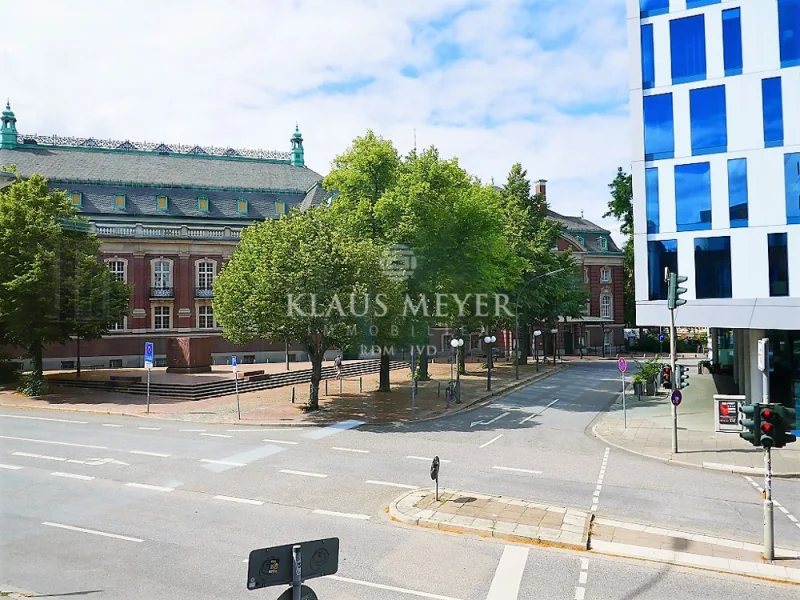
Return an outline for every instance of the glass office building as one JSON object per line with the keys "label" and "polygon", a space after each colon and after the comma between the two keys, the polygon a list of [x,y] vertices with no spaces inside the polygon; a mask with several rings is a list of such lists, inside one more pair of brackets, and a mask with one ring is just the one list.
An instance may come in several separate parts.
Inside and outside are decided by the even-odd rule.
{"label": "glass office building", "polygon": [[771,400],[795,407],[800,405],[800,108],[800,0],[628,0],[628,27],[631,56],[630,82],[632,123],[637,325],[647,326],[669,325],[664,268],[688,277],[686,304],[676,311],[677,325],[714,328],[712,338],[733,345],[733,373],[742,393],[759,401],[762,386],[756,362],[758,339],[769,336],[776,357],[771,383]]}

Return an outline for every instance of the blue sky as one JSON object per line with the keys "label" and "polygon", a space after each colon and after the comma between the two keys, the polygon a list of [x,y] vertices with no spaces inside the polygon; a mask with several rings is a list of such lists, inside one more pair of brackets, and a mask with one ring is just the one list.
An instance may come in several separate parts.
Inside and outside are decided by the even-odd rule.
{"label": "blue sky", "polygon": [[296,121],[305,136],[307,165],[326,174],[332,158],[369,127],[393,141],[400,151],[433,144],[485,181],[503,182],[513,162],[522,162],[532,179],[549,179],[548,197],[554,210],[601,221],[616,166],[630,167],[625,0],[270,0],[172,0],[167,4],[153,0],[55,3],[42,0],[8,0],[5,13],[15,21],[4,34],[2,94],[11,98],[21,132],[263,148],[286,149]]}

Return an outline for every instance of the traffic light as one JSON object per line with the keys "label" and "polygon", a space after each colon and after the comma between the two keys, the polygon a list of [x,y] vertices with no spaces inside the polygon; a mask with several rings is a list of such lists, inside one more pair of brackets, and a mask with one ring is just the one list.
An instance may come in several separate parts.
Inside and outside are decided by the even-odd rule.
{"label": "traffic light", "polygon": [[672,371],[670,365],[664,365],[662,368],[663,387],[667,389],[672,389]]}
{"label": "traffic light", "polygon": [[745,431],[739,433],[740,437],[755,446],[760,446],[760,413],[758,404],[742,404],[739,408],[741,414],[740,419],[740,423]]}
{"label": "traffic light", "polygon": [[678,287],[678,285],[687,281],[688,277],[684,276],[680,276],[674,273],[670,273],[669,276],[668,299],[668,309],[674,309],[687,303],[686,300],[678,297],[688,292],[686,288]]}
{"label": "traffic light", "polygon": [[683,389],[689,386],[689,381],[688,383],[689,376],[688,372],[690,368],[684,365],[676,365],[677,371],[677,389]]}
{"label": "traffic light", "polygon": [[775,412],[773,404],[758,404],[760,416],[759,415],[760,444],[762,447],[769,448],[774,447],[777,435],[777,424],[778,418]]}
{"label": "traffic light", "polygon": [[793,429],[796,422],[796,410],[780,405],[775,405],[774,410],[776,418],[776,424],[775,447],[779,448],[783,447],[788,443],[796,442],[796,436],[788,432]]}

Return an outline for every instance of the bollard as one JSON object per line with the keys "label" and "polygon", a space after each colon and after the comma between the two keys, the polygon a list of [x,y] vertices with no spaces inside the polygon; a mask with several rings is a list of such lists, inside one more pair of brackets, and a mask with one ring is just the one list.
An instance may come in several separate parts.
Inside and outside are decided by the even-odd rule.
{"label": "bollard", "polygon": [[441,382],[438,382],[437,387],[437,398],[440,398],[441,388]]}
{"label": "bollard", "polygon": [[327,397],[328,393],[328,381],[326,378],[325,383],[325,394]]}
{"label": "bollard", "polygon": [[292,391],[291,402],[294,403],[295,403],[295,389],[296,388],[292,387]]}
{"label": "bollard", "polygon": [[343,390],[343,378],[340,378],[339,381],[339,393],[342,394]]}
{"label": "bollard", "polygon": [[362,393],[363,389],[363,377],[359,377],[359,393]]}

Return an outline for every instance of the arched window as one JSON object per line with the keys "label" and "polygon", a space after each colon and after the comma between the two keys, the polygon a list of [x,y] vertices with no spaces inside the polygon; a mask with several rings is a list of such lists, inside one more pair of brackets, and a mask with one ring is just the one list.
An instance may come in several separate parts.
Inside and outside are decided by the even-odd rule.
{"label": "arched window", "polygon": [[612,298],[610,290],[608,288],[604,288],[601,290],[600,303],[600,318],[612,318]]}
{"label": "arched window", "polygon": [[608,267],[602,267],[600,273],[600,281],[606,283],[611,281],[611,269]]}

